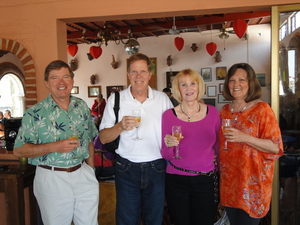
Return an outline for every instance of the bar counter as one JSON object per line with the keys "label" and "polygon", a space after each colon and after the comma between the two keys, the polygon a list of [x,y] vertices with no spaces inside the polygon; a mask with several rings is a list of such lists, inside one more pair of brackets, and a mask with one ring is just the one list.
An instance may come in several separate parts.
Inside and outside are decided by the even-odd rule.
{"label": "bar counter", "polygon": [[0,184],[1,208],[4,210],[0,212],[0,217],[1,225],[37,225],[37,211],[36,200],[33,194],[33,180],[35,173],[35,166],[29,165],[21,166],[19,162],[19,158],[13,155],[12,151],[6,151],[6,149],[0,148]]}

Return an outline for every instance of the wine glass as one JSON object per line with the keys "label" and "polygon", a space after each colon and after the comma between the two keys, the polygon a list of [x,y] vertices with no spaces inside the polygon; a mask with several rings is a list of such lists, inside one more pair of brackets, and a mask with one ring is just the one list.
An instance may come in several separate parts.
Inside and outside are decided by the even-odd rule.
{"label": "wine glass", "polygon": [[141,110],[132,110],[132,116],[134,116],[137,122],[136,131],[136,137],[131,140],[141,140],[143,139],[139,137],[138,132],[138,128],[140,124],[141,120]]}
{"label": "wine glass", "polygon": [[[69,139],[74,140],[80,140],[78,138],[78,134],[76,130],[72,130],[72,132],[69,137]],[[76,153],[76,149],[77,148],[73,149],[72,153],[73,155],[73,159],[77,159],[78,157]],[[73,143],[71,144],[75,144],[77,143]]]}
{"label": "wine glass", "polygon": [[[223,133],[229,132],[230,131],[224,129],[229,128],[231,127],[231,119],[222,119],[222,129]],[[222,150],[228,151],[229,149],[227,147],[227,140],[225,137],[225,142],[224,149]]]}
{"label": "wine glass", "polygon": [[[179,142],[182,138],[182,135],[181,126],[172,126],[172,136],[176,137]],[[179,155],[179,143],[175,148],[175,156],[173,158],[177,159],[181,159],[181,157]]]}

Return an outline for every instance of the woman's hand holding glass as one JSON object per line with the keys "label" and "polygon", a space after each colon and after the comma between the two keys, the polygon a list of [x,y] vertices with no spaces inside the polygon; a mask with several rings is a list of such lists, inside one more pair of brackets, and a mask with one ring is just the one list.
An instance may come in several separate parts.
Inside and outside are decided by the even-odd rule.
{"label": "woman's hand holding glass", "polygon": [[229,137],[230,137],[228,133],[230,132],[229,128],[231,127],[231,119],[222,119],[222,131],[225,137],[225,141],[224,148],[223,150],[228,151],[229,149],[227,147],[227,142]]}
{"label": "woman's hand holding glass", "polygon": [[227,142],[246,142],[249,135],[240,130],[233,127],[231,123],[229,126],[227,122],[227,125],[223,123],[224,118],[222,121],[222,129],[225,139],[225,145],[223,150],[230,150],[228,149],[227,148]]}
{"label": "woman's hand holding glass", "polygon": [[172,135],[167,134],[164,139],[165,145],[169,148],[175,147],[174,150],[174,157],[172,158],[180,159],[181,157],[179,155],[179,148],[180,140],[184,137],[182,136],[181,127],[179,126],[173,126],[172,129]]}

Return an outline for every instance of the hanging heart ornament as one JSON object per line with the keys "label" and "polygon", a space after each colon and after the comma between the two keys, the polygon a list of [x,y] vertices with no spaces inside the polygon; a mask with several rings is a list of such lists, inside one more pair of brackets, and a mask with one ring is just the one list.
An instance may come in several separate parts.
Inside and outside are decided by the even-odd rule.
{"label": "hanging heart ornament", "polygon": [[238,20],[234,20],[233,24],[233,28],[236,35],[240,38],[242,38],[245,34],[247,30],[247,23],[246,21],[241,19],[236,19]]}
{"label": "hanging heart ornament", "polygon": [[207,44],[206,47],[207,52],[212,56],[216,51],[217,47],[217,45],[215,43],[211,42]]}
{"label": "hanging heart ornament", "polygon": [[73,57],[75,56],[78,50],[78,46],[75,44],[71,44],[73,45],[68,45],[67,48],[68,53]]}
{"label": "hanging heart ornament", "polygon": [[94,58],[96,59],[100,57],[102,53],[102,48],[101,47],[93,46],[91,47],[90,48],[90,53],[93,57]]}
{"label": "hanging heart ornament", "polygon": [[180,37],[176,37],[174,40],[175,47],[179,50],[177,51],[181,51],[184,45],[184,39]]}

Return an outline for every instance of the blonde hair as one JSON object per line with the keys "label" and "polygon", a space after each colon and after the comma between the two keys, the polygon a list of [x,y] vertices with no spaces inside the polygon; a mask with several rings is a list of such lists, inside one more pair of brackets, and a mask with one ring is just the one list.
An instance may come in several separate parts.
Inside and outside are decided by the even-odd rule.
{"label": "blonde hair", "polygon": [[173,79],[172,83],[173,97],[177,99],[180,102],[182,102],[182,96],[180,92],[179,85],[180,85],[179,80],[182,77],[190,76],[191,80],[197,82],[199,87],[199,91],[197,97],[197,101],[199,102],[202,98],[205,92],[205,87],[204,82],[202,78],[199,73],[198,74],[195,70],[189,69],[183,69],[185,70],[181,70]]}

